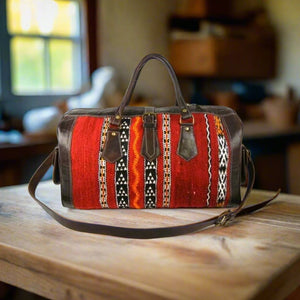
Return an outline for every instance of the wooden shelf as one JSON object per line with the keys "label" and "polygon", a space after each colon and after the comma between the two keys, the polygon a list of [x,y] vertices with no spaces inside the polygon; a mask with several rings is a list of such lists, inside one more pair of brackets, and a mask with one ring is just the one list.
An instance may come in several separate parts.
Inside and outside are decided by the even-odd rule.
{"label": "wooden shelf", "polygon": [[235,79],[248,78],[271,78],[275,76],[275,41],[271,39],[269,40],[245,38],[246,39],[230,38],[219,38],[209,37],[209,38],[186,40],[176,40],[171,43],[170,50],[170,60],[176,72],[179,76],[196,77],[206,77]]}

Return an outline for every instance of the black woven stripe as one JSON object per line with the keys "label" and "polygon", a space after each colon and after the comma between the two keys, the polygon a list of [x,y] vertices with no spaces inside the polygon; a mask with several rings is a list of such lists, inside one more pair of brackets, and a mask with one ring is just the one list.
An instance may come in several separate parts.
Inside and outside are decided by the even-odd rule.
{"label": "black woven stripe", "polygon": [[129,134],[131,119],[127,118],[122,120],[120,131],[121,146],[123,154],[123,157],[119,159],[116,163],[115,173],[116,191],[116,196],[117,204],[119,208],[129,208],[129,199],[128,176],[128,150],[129,138]]}
{"label": "black woven stripe", "polygon": [[145,159],[145,199],[145,204],[144,202],[145,208],[156,208],[156,203],[157,199],[156,195],[157,193],[156,188],[157,190],[157,161],[155,160],[151,162],[150,162]]}

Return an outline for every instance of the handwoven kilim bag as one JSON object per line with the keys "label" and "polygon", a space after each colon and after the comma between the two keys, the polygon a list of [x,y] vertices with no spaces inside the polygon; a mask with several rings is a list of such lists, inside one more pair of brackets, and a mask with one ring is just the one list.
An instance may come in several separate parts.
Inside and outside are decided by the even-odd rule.
{"label": "handwoven kilim bag", "polygon": [[[246,199],[253,185],[254,179],[254,168],[249,152],[242,144],[242,124],[236,113],[231,108],[212,106],[187,105],[184,100],[173,68],[165,58],[158,54],[151,54],[144,57],[135,70],[119,108],[99,109],[76,109],[66,113],[58,126],[58,145],[32,177],[29,187],[30,194],[45,210],[59,222],[67,227],[80,231],[135,238],[151,238],[178,235],[195,231],[211,225],[223,225],[240,215],[249,213],[263,207],[275,197],[254,206],[243,208]],[[70,208],[85,209],[129,208],[185,208],[234,207],[220,215],[207,220],[181,226],[157,228],[128,228],[79,222],[62,216],[37,199],[35,192],[38,183],[52,163],[54,167],[53,178],[55,183],[61,183],[61,196],[63,205]],[[145,63],[153,58],[163,63],[169,72],[175,89],[176,106],[159,108],[151,107],[128,107],[136,82]],[[242,200],[240,194],[240,184],[247,177],[247,190]]]}

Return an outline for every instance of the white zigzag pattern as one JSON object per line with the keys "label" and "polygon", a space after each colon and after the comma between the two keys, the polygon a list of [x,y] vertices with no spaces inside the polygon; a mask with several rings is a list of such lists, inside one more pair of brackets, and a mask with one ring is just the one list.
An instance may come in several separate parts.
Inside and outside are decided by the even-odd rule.
{"label": "white zigzag pattern", "polygon": [[227,189],[227,167],[229,158],[227,141],[224,135],[218,135],[218,139],[219,159],[219,174],[218,187],[218,191],[217,202],[220,203],[225,201]]}
{"label": "white zigzag pattern", "polygon": [[208,146],[208,168],[209,182],[208,187],[206,203],[208,207],[210,203],[211,185],[211,181],[212,177],[211,166],[212,168],[211,161],[212,157],[211,156],[211,149],[210,134],[209,127],[208,118],[206,114],[204,114],[206,125],[207,140]]}

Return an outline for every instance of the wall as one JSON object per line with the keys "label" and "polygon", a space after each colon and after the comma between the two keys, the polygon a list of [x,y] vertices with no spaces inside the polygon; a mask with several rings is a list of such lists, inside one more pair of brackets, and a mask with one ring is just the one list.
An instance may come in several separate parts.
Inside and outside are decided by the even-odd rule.
{"label": "wall", "polygon": [[[167,23],[168,17],[175,9],[180,0],[99,0],[100,32],[99,37],[100,65],[112,65],[117,69],[123,88],[126,88],[131,73],[141,57],[150,52],[158,52],[168,57],[168,36]],[[237,2],[236,11],[242,11],[249,7],[254,8],[264,5],[278,34],[278,74],[276,79],[268,81],[268,88],[271,93],[285,94],[287,84],[293,86],[300,97],[300,19],[299,15],[300,9],[300,0],[246,0]],[[166,73],[158,63],[151,63],[143,73],[137,87],[137,92],[172,101],[172,89]]]}
{"label": "wall", "polygon": [[286,89],[286,85],[290,85],[295,88],[299,98],[300,96],[300,0],[265,0],[265,5],[271,20],[278,34],[278,77],[270,82],[269,87],[272,91],[282,94]]}
{"label": "wall", "polygon": [[[125,89],[132,73],[135,67],[143,56],[152,52],[157,52],[168,57],[168,17],[176,7],[176,1],[172,0],[121,0],[101,0],[99,4],[100,27],[99,42],[100,60],[99,65],[110,65],[115,67],[119,75],[122,87]],[[172,101],[173,93],[171,83],[165,70],[158,62],[150,62],[143,71],[136,89],[136,94],[138,93],[157,98],[164,99],[164,105]]]}
{"label": "wall", "polygon": [[300,0],[246,0],[244,1],[237,1],[237,11],[242,11],[248,8],[253,9],[264,6],[276,31],[278,39],[278,41],[277,75],[275,79],[268,81],[267,87],[269,91],[283,96],[286,92],[287,85],[294,87],[299,99],[300,97],[300,17]]}

